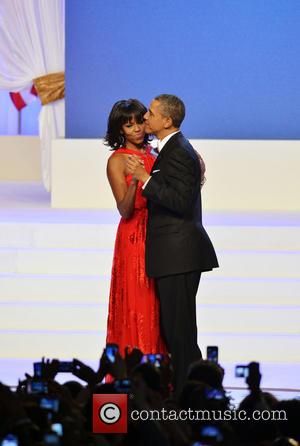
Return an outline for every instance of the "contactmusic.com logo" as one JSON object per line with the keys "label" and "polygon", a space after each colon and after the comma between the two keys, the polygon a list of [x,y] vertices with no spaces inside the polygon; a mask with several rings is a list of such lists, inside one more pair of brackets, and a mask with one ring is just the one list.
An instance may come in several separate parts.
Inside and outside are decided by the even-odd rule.
{"label": "contactmusic.com logo", "polygon": [[93,433],[127,433],[127,402],[128,394],[93,394]]}

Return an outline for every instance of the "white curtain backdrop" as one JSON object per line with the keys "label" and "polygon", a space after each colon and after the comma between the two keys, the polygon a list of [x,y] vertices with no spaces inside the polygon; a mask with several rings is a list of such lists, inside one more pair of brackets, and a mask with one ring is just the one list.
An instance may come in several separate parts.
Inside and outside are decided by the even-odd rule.
{"label": "white curtain backdrop", "polygon": [[[63,71],[65,67],[64,61],[65,47],[65,29],[64,25],[65,7],[64,0],[0,0],[0,89],[5,89],[16,92],[31,87],[33,79],[46,74]],[[51,139],[65,136],[64,99],[43,106],[39,116],[39,130],[41,141],[42,175],[44,184],[47,190],[51,190]]]}

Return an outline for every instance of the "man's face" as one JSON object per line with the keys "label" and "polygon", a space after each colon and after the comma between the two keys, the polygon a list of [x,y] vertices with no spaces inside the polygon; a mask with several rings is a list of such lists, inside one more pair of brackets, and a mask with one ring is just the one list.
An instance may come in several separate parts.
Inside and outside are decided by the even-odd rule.
{"label": "man's face", "polygon": [[160,111],[160,102],[156,100],[153,100],[150,105],[149,109],[144,116],[145,122],[145,129],[146,133],[156,135],[158,138],[165,132],[167,123],[169,119],[163,116]]}

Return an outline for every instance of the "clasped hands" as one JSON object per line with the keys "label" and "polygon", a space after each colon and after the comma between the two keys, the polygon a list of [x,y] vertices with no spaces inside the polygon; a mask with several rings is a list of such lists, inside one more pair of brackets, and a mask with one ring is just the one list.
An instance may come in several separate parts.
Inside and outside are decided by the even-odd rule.
{"label": "clasped hands", "polygon": [[145,169],[143,160],[139,157],[136,155],[132,154],[127,157],[126,164],[127,169],[132,176],[134,181],[140,181],[144,183],[145,183],[150,176]]}

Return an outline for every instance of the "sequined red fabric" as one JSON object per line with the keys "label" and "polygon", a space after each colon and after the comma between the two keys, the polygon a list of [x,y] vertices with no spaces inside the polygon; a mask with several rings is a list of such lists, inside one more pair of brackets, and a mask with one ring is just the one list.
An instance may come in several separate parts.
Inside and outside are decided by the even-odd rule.
{"label": "sequined red fabric", "polygon": [[[166,353],[166,347],[160,334],[159,319],[159,301],[155,293],[154,280],[146,276],[145,269],[145,243],[147,216],[146,200],[142,195],[142,183],[138,182],[133,215],[128,219],[121,218],[117,232],[115,244],[111,279],[106,343],[117,343],[122,356],[127,345],[131,349],[137,347],[146,354],[153,353]],[[122,148],[114,152],[112,156],[116,153],[134,153],[143,159],[146,170],[149,174],[156,158],[150,152],[150,146],[144,155],[134,150]],[[128,175],[126,179],[127,184],[131,182],[132,176]]]}

